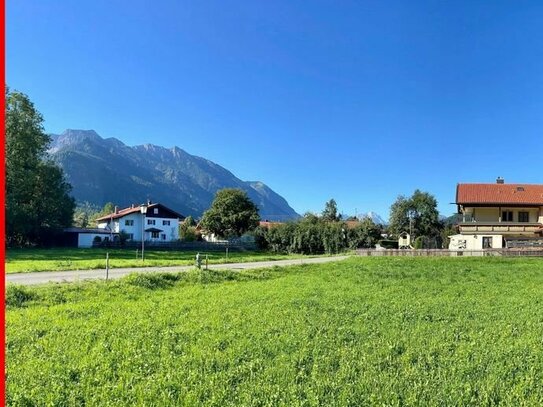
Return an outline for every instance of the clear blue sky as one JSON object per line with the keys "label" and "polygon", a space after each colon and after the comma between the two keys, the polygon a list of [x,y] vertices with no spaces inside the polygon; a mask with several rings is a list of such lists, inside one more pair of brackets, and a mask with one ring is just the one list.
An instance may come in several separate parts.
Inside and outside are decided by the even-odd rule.
{"label": "clear blue sky", "polygon": [[441,213],[452,214],[456,182],[493,182],[498,175],[512,182],[543,183],[543,2],[539,1],[266,1],[79,1],[7,0],[7,84],[28,94],[44,116],[47,132],[60,132],[67,128],[94,129],[104,137],[116,137],[129,145],[152,143],[168,147],[175,145],[225,166],[243,180],[261,180],[285,197],[298,212],[320,211],[328,199],[335,198],[342,212],[375,211],[387,218],[390,205],[399,194],[411,194],[417,187],[436,195]]}

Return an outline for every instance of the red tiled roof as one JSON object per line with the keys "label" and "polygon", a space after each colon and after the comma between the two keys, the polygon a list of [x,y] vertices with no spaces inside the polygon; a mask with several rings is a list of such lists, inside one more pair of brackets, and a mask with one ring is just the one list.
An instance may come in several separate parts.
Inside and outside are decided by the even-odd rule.
{"label": "red tiled roof", "polygon": [[[132,207],[126,208],[118,211],[118,213],[114,213],[97,218],[96,221],[105,220],[116,219],[127,215],[133,213],[139,213],[140,211],[140,206],[137,206],[133,208]],[[157,203],[153,204],[148,205],[148,209],[158,205]]]}
{"label": "red tiled roof", "polygon": [[276,226],[283,224],[282,222],[277,222],[269,221],[265,220],[267,221],[261,221],[259,222],[259,226],[268,228]]}
{"label": "red tiled roof", "polygon": [[457,184],[456,204],[516,204],[543,205],[543,184],[499,184]]}

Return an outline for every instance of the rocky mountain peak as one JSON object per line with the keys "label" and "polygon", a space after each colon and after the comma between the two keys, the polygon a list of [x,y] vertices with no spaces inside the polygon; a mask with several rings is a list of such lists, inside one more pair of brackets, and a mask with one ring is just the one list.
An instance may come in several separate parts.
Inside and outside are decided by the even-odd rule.
{"label": "rocky mountain peak", "polygon": [[73,189],[73,194],[76,200],[102,206],[108,201],[120,206],[128,205],[132,202],[139,202],[149,197],[183,214],[198,217],[209,207],[217,190],[224,188],[239,188],[245,190],[258,207],[262,217],[271,220],[289,220],[299,216],[288,204],[286,200],[260,181],[246,182],[239,179],[228,170],[204,158],[194,156],[178,147],[167,148],[149,143],[132,147],[127,146],[119,140],[114,138],[103,139],[93,130],[67,130],[59,135],[51,135],[53,142],[49,153],[62,166]]}

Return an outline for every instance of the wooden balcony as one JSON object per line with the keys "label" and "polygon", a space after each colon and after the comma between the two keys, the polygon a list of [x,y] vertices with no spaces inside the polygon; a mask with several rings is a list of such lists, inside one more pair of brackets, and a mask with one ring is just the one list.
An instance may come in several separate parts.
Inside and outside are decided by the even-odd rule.
{"label": "wooden balcony", "polygon": [[539,223],[517,222],[489,222],[477,221],[475,222],[460,222],[458,225],[461,233],[466,234],[485,233],[508,234],[522,234],[541,235],[543,224]]}

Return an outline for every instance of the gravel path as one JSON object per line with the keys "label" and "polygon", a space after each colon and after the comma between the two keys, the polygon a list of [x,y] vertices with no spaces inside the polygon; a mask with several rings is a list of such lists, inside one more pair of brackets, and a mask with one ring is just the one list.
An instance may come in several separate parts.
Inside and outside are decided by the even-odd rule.
{"label": "gravel path", "polygon": [[[25,285],[32,285],[49,283],[54,282],[75,282],[87,280],[105,279],[106,272],[104,268],[94,270],[84,270],[41,272],[6,274],[6,282],[11,283]],[[209,269],[225,269],[236,270],[263,268],[304,264],[311,264],[324,263],[344,260],[350,256],[334,256],[332,257],[321,257],[270,261],[254,262],[219,264],[209,265]],[[142,272],[146,273],[161,272],[179,272],[188,271],[195,266],[174,266],[170,267],[153,267],[131,268],[117,268],[109,270],[109,279],[117,279],[134,272]]]}

